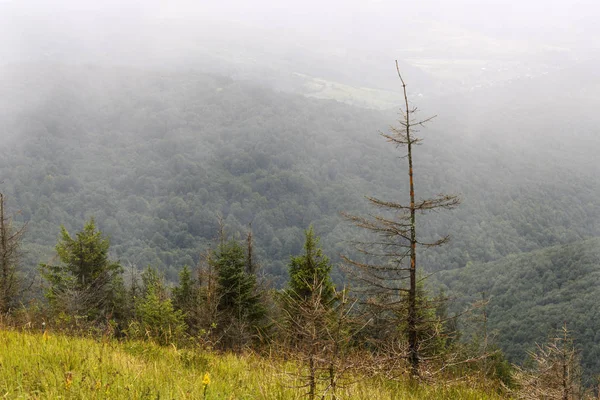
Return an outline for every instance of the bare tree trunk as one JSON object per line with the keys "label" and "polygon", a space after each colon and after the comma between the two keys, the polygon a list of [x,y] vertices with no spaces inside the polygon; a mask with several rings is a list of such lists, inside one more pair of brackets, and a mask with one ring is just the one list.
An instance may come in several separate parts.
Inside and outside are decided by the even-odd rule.
{"label": "bare tree trunk", "polygon": [[315,399],[316,389],[316,369],[314,357],[314,354],[311,353],[309,357],[309,390],[308,397],[310,400],[314,400]]}
{"label": "bare tree trunk", "polygon": [[[416,221],[416,214],[442,209],[452,209],[461,202],[457,196],[443,194],[432,198],[416,200],[413,155],[413,145],[419,144],[422,139],[417,136],[417,128],[423,126],[436,116],[420,119],[413,117],[417,110],[409,104],[406,85],[396,60],[396,71],[402,83],[404,102],[400,110],[402,116],[398,121],[400,127],[390,127],[391,132],[380,134],[398,148],[405,148],[408,167],[410,204],[386,201],[373,197],[366,197],[374,206],[388,213],[366,217],[342,214],[358,226],[379,234],[379,239],[371,242],[357,241],[356,246],[367,262],[358,261],[342,256],[344,260],[354,267],[355,276],[365,284],[372,296],[369,300],[372,305],[379,308],[381,313],[395,318],[397,323],[402,325],[407,344],[402,358],[408,361],[409,372],[412,378],[419,376],[421,358],[419,353],[424,351],[423,341],[431,338],[424,339],[419,336],[425,322],[422,317],[427,302],[420,303],[418,299],[417,274],[417,246],[428,248],[439,246],[447,242],[448,236],[429,243],[423,242],[417,234]],[[387,258],[388,262],[381,264],[370,260],[378,258]],[[398,337],[389,337],[392,341],[397,341]]]}
{"label": "bare tree trunk", "polygon": [[7,297],[9,290],[9,284],[8,279],[9,273],[8,269],[9,267],[7,257],[7,234],[5,225],[4,208],[4,196],[1,192],[0,195],[0,267],[2,276],[1,287],[2,290],[0,302],[0,309],[3,313],[8,306],[7,304],[8,300]]}
{"label": "bare tree trunk", "polygon": [[11,304],[17,292],[17,279],[15,275],[15,268],[19,258],[19,252],[20,240],[24,232],[25,226],[18,230],[13,229],[11,218],[5,217],[5,196],[0,192],[0,312],[5,313],[9,311]]}
{"label": "bare tree trunk", "polygon": [[250,225],[250,229],[247,234],[247,257],[246,264],[247,262],[246,271],[249,274],[254,274],[255,270],[254,266],[253,251],[253,242],[251,226]]}
{"label": "bare tree trunk", "polygon": [[412,152],[411,125],[408,98],[406,88],[406,84],[401,75],[399,69],[397,60],[396,65],[397,71],[402,83],[406,111],[404,115],[407,144],[407,150],[410,198],[410,265],[409,278],[408,321],[409,358],[411,366],[411,375],[414,377],[418,376],[419,361],[418,350],[416,289],[416,246],[417,242],[416,237],[416,218],[415,197]]}
{"label": "bare tree trunk", "polygon": [[562,369],[562,374],[563,400],[569,400],[570,397],[569,394],[571,387],[571,383],[569,377],[569,370],[570,358],[568,353],[567,344],[569,339],[568,334],[566,323],[563,326],[563,342],[561,355]]}
{"label": "bare tree trunk", "polygon": [[[483,332],[483,349],[482,354],[487,354],[488,348],[488,324],[487,305],[487,301],[485,297],[485,292],[482,292],[482,302]],[[483,368],[484,374],[488,374],[487,363],[487,357],[483,357]]]}
{"label": "bare tree trunk", "polygon": [[219,225],[218,232],[218,236],[219,244],[220,248],[223,248],[226,239],[225,226],[225,222],[222,215],[220,213],[217,215],[218,227]]}

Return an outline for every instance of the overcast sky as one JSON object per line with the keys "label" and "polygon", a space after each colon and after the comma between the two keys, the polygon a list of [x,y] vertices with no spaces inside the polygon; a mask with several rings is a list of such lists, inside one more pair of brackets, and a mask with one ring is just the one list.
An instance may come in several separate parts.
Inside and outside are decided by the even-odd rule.
{"label": "overcast sky", "polygon": [[292,30],[296,34],[348,42],[372,39],[402,42],[402,36],[397,36],[409,29],[418,34],[418,22],[426,20],[449,24],[456,27],[503,39],[543,42],[553,45],[582,46],[592,45],[598,38],[599,6],[592,0],[436,0],[403,1],[391,0],[280,0],[276,1],[214,0],[205,1],[111,0],[96,1],[86,0],[0,0],[0,16],[3,47],[27,45],[26,41],[37,35],[64,38],[71,38],[79,34],[99,36],[117,30],[134,34],[139,23],[158,18],[180,18],[223,22],[230,29],[236,30],[236,24],[262,29]]}
{"label": "overcast sky", "polygon": [[[200,60],[217,71],[243,77],[242,69],[296,73],[368,87],[386,87],[389,81],[377,79],[382,74],[393,80],[389,65],[396,57],[425,76],[422,81],[443,82],[449,79],[459,85],[473,86],[529,74],[543,74],[549,68],[596,56],[600,41],[600,7],[591,0],[329,0],[281,0],[275,1],[207,0],[0,0],[0,64],[25,61],[42,62],[78,62],[122,65],[131,63],[150,67],[163,64],[193,67]],[[500,63],[513,63],[508,68]]]}
{"label": "overcast sky", "polygon": [[[0,0],[0,65],[27,62],[36,67],[22,70],[38,72],[37,66],[65,63],[192,69],[266,83],[278,89],[375,108],[392,108],[397,104],[399,87],[393,61],[399,59],[413,95],[442,102],[440,114],[452,115],[450,109],[457,93],[473,104],[457,106],[468,110],[483,109],[469,114],[471,130],[478,132],[508,104],[522,101],[534,106],[553,95],[558,79],[565,84],[561,90],[596,108],[595,88],[600,87],[597,58],[600,53],[600,7],[592,0],[277,0]],[[25,83],[23,91],[39,99],[39,91]],[[492,106],[487,103],[502,96],[506,99]],[[22,104],[29,104],[33,100],[25,95]],[[0,103],[13,103],[14,99],[4,98]]]}

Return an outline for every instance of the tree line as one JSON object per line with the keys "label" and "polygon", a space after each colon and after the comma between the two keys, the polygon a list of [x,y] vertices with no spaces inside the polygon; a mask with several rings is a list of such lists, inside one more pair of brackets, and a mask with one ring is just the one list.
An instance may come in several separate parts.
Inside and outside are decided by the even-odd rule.
{"label": "tree line", "polygon": [[[462,341],[456,316],[448,314],[444,294],[430,297],[421,283],[417,285],[415,295],[417,324],[414,328],[408,324],[410,300],[405,293],[393,300],[393,296],[380,292],[371,296],[349,287],[337,288],[331,279],[332,264],[319,246],[319,239],[311,226],[305,232],[303,251],[288,262],[289,278],[284,289],[272,290],[255,257],[251,232],[242,240],[228,239],[224,228],[220,231],[217,243],[205,253],[196,267],[182,267],[177,284],[169,285],[157,269],[148,267],[140,273],[136,266],[124,266],[109,257],[109,241],[96,227],[94,219],[90,219],[79,233],[72,235],[63,227],[56,248],[57,262],[40,264],[40,271],[45,280],[46,306],[18,307],[18,296],[3,304],[5,321],[15,326],[22,326],[26,319],[35,329],[50,329],[71,334],[92,334],[114,337],[120,340],[147,340],[164,345],[189,346],[206,350],[243,352],[249,350],[293,360],[302,366],[289,373],[306,384],[301,388],[309,399],[321,398],[324,393],[335,396],[336,387],[351,383],[358,373],[381,374],[389,380],[404,376],[420,381],[472,376],[508,394],[526,397],[525,393],[549,394],[558,398],[567,392],[568,399],[583,398],[578,353],[567,330],[530,354],[533,366],[526,369],[510,366],[485,332]],[[414,367],[410,344],[411,329],[416,329],[418,366]],[[19,292],[18,280],[14,274],[9,286]],[[473,313],[485,317],[485,307],[477,307]],[[483,330],[485,319],[478,322]]]}

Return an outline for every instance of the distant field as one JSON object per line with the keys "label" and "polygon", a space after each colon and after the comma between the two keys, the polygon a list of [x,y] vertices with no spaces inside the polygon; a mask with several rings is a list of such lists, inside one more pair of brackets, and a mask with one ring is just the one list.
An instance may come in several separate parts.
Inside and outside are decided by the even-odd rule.
{"label": "distant field", "polygon": [[297,73],[296,75],[305,80],[302,90],[307,97],[326,99],[331,99],[359,107],[375,109],[385,109],[396,108],[401,101],[401,95],[399,92],[387,91],[365,87],[357,87],[323,79],[315,78]]}
{"label": "distant field", "polygon": [[[75,338],[52,334],[24,333],[2,330],[0,334],[0,397],[10,399],[288,399],[304,399],[304,389],[297,388],[302,383],[284,371],[292,372],[295,368],[291,363],[272,362],[254,355],[241,356],[231,355],[221,355],[172,347],[161,347],[145,342],[98,341],[84,338]],[[343,399],[500,399],[500,397],[461,386],[424,386],[411,390],[405,382],[391,382],[370,378],[360,380],[340,391],[338,398]],[[210,380],[204,392],[207,372]]]}

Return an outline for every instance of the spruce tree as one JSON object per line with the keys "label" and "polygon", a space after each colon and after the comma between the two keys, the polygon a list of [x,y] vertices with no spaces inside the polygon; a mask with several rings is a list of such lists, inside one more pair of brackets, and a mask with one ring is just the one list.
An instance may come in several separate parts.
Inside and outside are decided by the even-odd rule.
{"label": "spruce tree", "polygon": [[[366,229],[378,235],[377,239],[367,243],[363,241],[356,243],[358,251],[365,257],[362,261],[343,257],[354,269],[355,275],[370,292],[371,296],[370,303],[379,306],[384,313],[400,316],[402,320],[398,322],[407,338],[408,347],[406,356],[410,364],[412,377],[418,376],[421,357],[420,352],[424,344],[420,335],[420,327],[424,324],[422,305],[418,302],[417,257],[419,249],[440,246],[448,241],[448,235],[434,242],[425,242],[418,233],[417,216],[428,212],[454,208],[461,202],[457,196],[442,194],[432,198],[420,199],[416,196],[416,186],[414,156],[415,147],[423,141],[417,136],[418,130],[435,117],[420,119],[416,118],[417,108],[410,105],[407,88],[396,61],[396,69],[402,85],[404,103],[400,110],[401,117],[398,121],[399,126],[390,128],[390,133],[381,133],[385,139],[397,148],[401,148],[406,150],[402,158],[406,160],[405,168],[408,176],[408,202],[382,200],[374,197],[368,197],[369,202],[383,212],[365,217],[345,214],[348,219],[358,226]],[[384,262],[376,261],[381,257],[386,258]]]}
{"label": "spruce tree", "polygon": [[286,349],[297,361],[300,367],[296,376],[307,389],[306,395],[308,399],[324,398],[327,392],[332,398],[336,398],[336,387],[347,369],[346,357],[348,352],[346,346],[353,336],[351,325],[351,307],[346,291],[337,292],[330,277],[331,265],[319,246],[319,239],[315,234],[311,225],[305,232],[304,253],[291,258],[289,265],[290,279],[286,289],[282,292],[280,298],[283,314],[281,329]]}
{"label": "spruce tree", "polygon": [[172,289],[173,305],[176,310],[180,310],[184,314],[186,323],[190,334],[194,334],[199,330],[200,292],[199,282],[195,279],[192,276],[190,268],[186,265],[183,268],[179,274],[179,284]]}
{"label": "spruce tree", "polygon": [[289,271],[290,278],[287,291],[289,295],[303,301],[311,298],[316,287],[315,282],[316,281],[321,292],[320,297],[322,304],[326,305],[330,303],[333,298],[335,290],[333,283],[330,277],[331,265],[328,257],[323,254],[322,250],[319,246],[319,237],[315,236],[312,224],[305,232],[304,254],[290,258]]}
{"label": "spruce tree", "polygon": [[261,300],[261,295],[257,289],[256,276],[252,273],[247,272],[247,261],[244,249],[237,241],[231,240],[221,244],[211,260],[217,273],[218,322],[219,330],[223,336],[223,345],[228,348],[240,349],[249,343],[253,336],[261,330],[266,310]]}
{"label": "spruce tree", "polygon": [[171,299],[168,294],[162,275],[154,268],[148,267],[142,274],[143,288],[142,293],[140,298],[136,299],[135,308],[135,320],[130,323],[127,332],[128,336],[132,338],[147,338],[163,345],[175,343],[181,339],[186,329],[186,325],[183,312],[175,308]]}
{"label": "spruce tree", "polygon": [[96,227],[92,217],[85,225],[83,230],[73,238],[68,232],[65,227],[61,225],[61,236],[56,246],[56,252],[61,263],[57,265],[41,264],[42,273],[50,285],[47,290],[46,296],[55,310],[64,312],[68,315],[86,316],[89,321],[96,321],[105,319],[109,317],[119,319],[122,313],[125,293],[122,277],[123,269],[119,263],[111,261],[108,257],[110,243]]}

